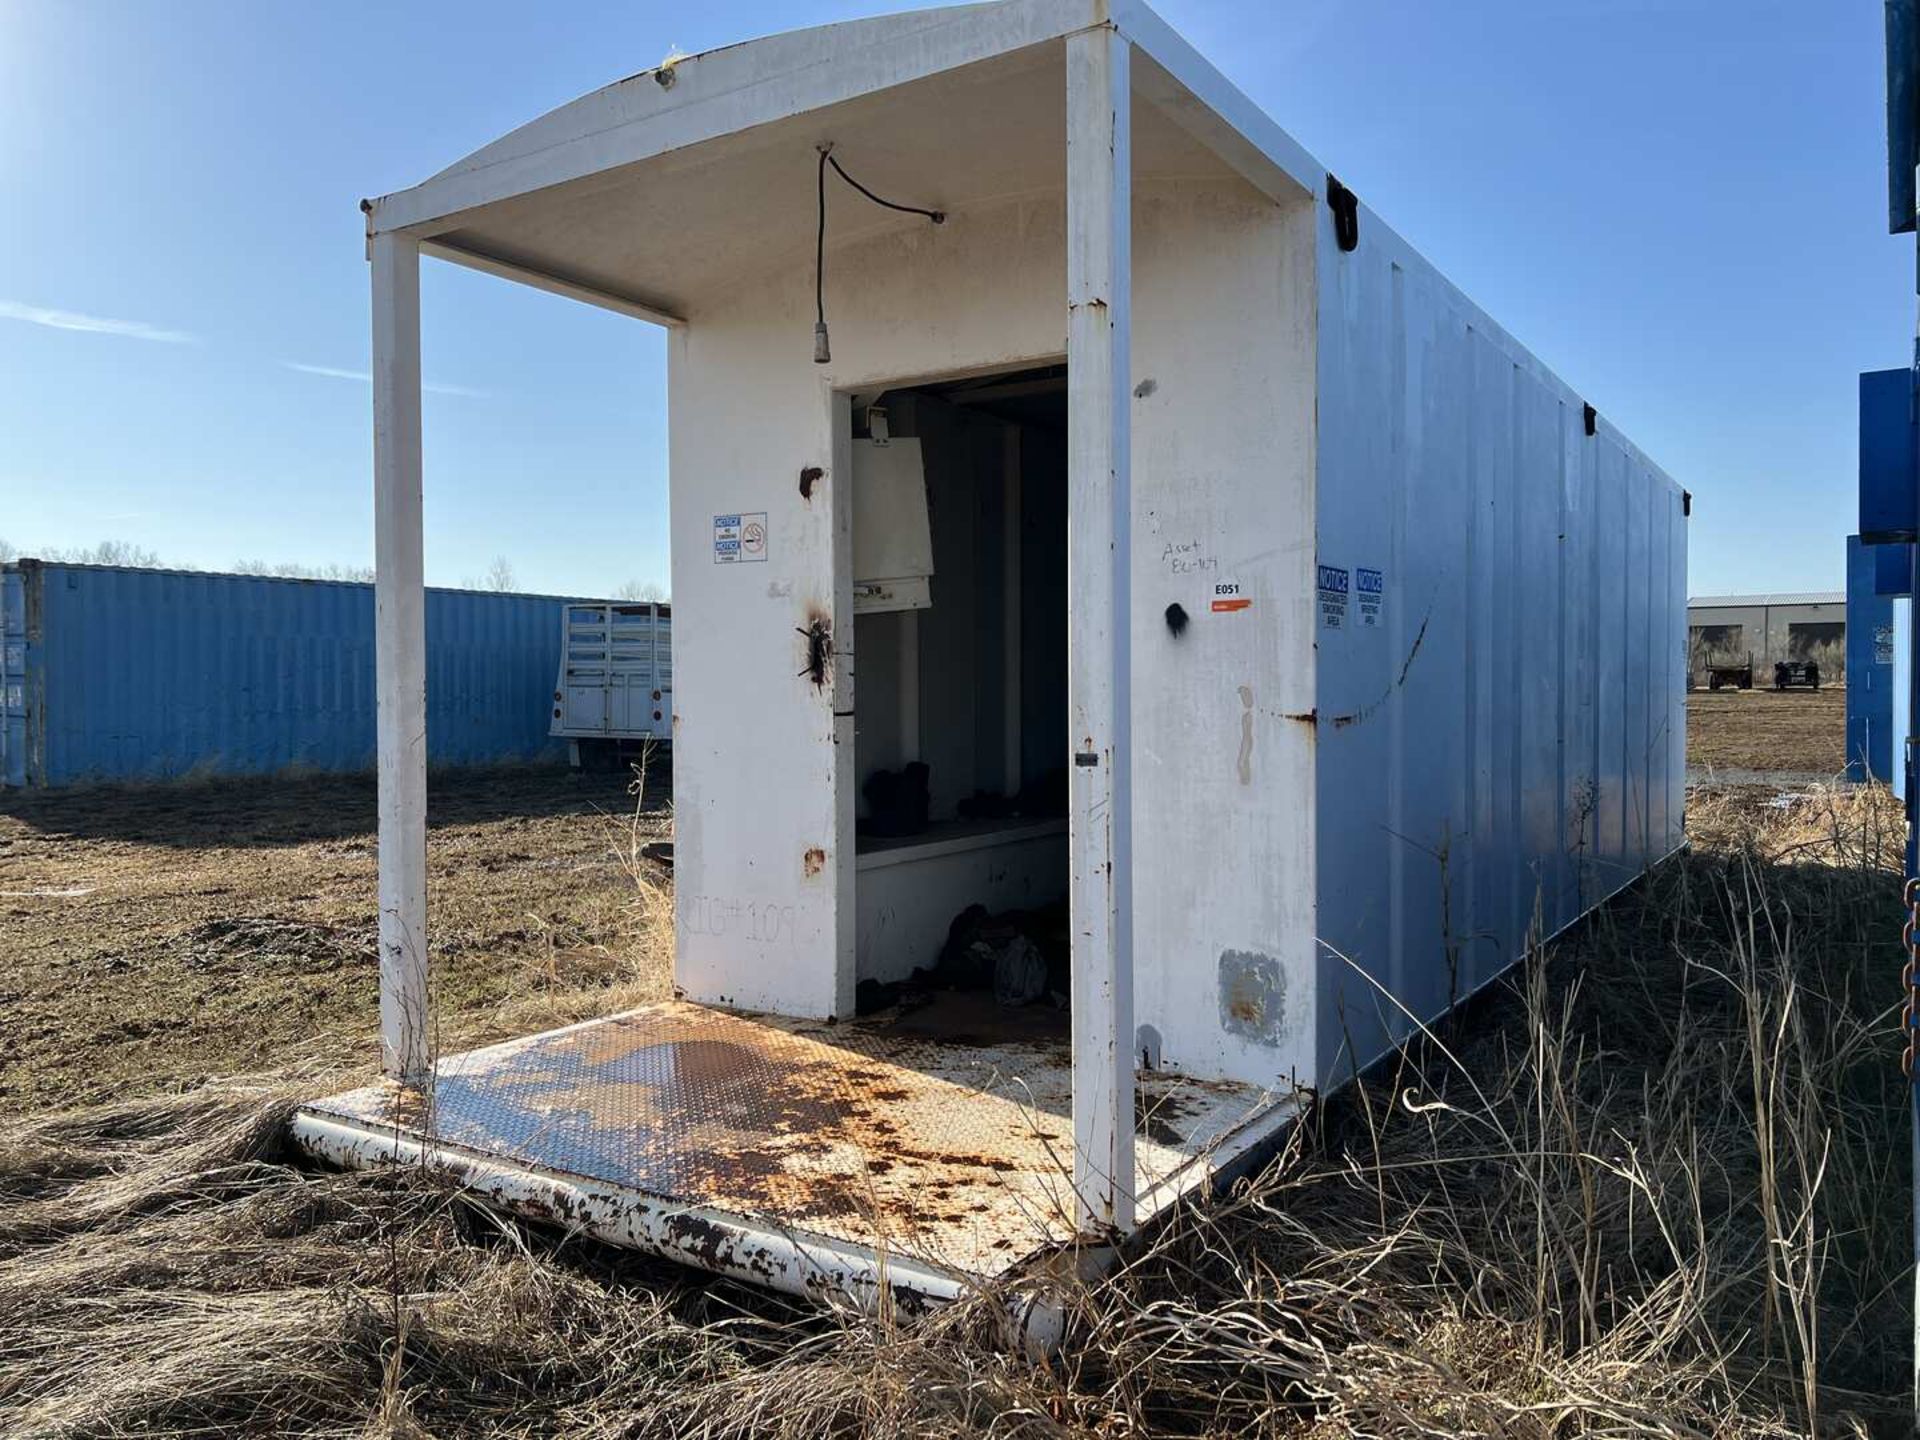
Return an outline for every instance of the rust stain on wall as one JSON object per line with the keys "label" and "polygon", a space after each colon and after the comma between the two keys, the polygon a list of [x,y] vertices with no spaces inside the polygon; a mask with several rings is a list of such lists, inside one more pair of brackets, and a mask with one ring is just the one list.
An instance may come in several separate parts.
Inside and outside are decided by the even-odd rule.
{"label": "rust stain on wall", "polygon": [[1249,951],[1229,949],[1222,952],[1219,963],[1220,1018],[1224,1031],[1268,1045],[1278,1044],[1285,1021],[1287,989],[1285,974],[1275,957]]}
{"label": "rust stain on wall", "polygon": [[1237,688],[1242,708],[1240,742],[1237,765],[1239,783],[1244,786],[1251,783],[1251,761],[1254,743],[1253,710],[1253,692],[1250,686],[1242,685]]}

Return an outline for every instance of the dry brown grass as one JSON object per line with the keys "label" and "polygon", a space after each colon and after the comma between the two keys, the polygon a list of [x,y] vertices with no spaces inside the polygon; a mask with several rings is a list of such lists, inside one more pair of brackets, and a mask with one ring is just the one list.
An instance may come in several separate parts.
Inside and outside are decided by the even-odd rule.
{"label": "dry brown grass", "polygon": [[1905,1088],[1897,1072],[1896,812],[1880,793],[1817,790],[1783,806],[1750,792],[1695,792],[1696,852],[1665,867],[1379,1072],[1322,1108],[1259,1179],[1180,1215],[1110,1280],[1071,1291],[1069,1344],[1051,1361],[1031,1365],[1001,1342],[991,1297],[914,1325],[794,1310],[768,1297],[496,1218],[418,1174],[312,1175],[288,1163],[277,1126],[296,1087],[230,1088],[11,1122],[0,1136],[0,1433],[42,1436],[956,1436],[1748,1436],[1909,1431],[1902,1406],[1909,1326]]}
{"label": "dry brown grass", "polygon": [[1838,775],[1846,766],[1844,689],[1831,685],[1821,691],[1775,691],[1768,687],[1769,677],[1760,676],[1760,689],[1695,690],[1687,695],[1687,762],[1693,773],[1784,773],[1803,778],[1830,778]]}
{"label": "dry brown grass", "polygon": [[[215,1077],[374,1054],[378,1003],[375,952],[375,796],[371,777],[316,776],[0,795],[0,1111],[123,1098],[191,1087]],[[665,995],[671,970],[656,925],[633,908],[620,857],[634,808],[626,779],[525,768],[436,774],[429,781],[429,870],[434,976],[442,1034],[453,1043],[477,1042]],[[667,832],[665,809],[651,801],[642,820],[650,838]]]}

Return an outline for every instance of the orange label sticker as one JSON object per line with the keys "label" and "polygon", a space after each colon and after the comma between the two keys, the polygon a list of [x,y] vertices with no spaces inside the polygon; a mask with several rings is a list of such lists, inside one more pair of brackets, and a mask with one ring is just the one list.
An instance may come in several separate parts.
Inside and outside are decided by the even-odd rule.
{"label": "orange label sticker", "polygon": [[1251,607],[1251,598],[1243,594],[1242,586],[1237,582],[1228,580],[1214,582],[1211,610],[1216,613],[1229,613],[1241,611]]}
{"label": "orange label sticker", "polygon": [[1227,599],[1214,599],[1211,603],[1211,609],[1217,613],[1227,613],[1240,611],[1250,608],[1252,603],[1251,598],[1231,598]]}

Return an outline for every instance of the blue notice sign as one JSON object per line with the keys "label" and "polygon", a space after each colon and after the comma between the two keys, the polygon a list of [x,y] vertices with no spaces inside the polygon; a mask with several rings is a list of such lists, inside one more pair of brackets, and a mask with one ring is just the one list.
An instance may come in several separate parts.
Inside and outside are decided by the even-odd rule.
{"label": "blue notice sign", "polygon": [[1350,586],[1348,569],[1321,564],[1317,566],[1318,604],[1321,625],[1325,628],[1339,629],[1346,627]]}
{"label": "blue notice sign", "polygon": [[716,564],[764,562],[767,558],[767,512],[748,513],[721,514],[713,516],[713,557]]}
{"label": "blue notice sign", "polygon": [[1378,569],[1356,568],[1354,572],[1354,590],[1359,624],[1365,627],[1378,627],[1382,622],[1382,607],[1384,595],[1384,573]]}

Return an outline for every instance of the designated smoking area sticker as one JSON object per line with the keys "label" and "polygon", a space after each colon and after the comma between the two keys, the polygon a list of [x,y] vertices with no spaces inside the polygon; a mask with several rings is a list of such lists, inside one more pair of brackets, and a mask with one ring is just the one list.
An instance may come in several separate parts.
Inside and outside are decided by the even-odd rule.
{"label": "designated smoking area sticker", "polygon": [[1317,566],[1318,606],[1321,624],[1324,628],[1335,629],[1345,628],[1347,624],[1350,579],[1348,569],[1321,564]]}
{"label": "designated smoking area sticker", "polygon": [[1384,594],[1383,572],[1377,569],[1355,568],[1354,573],[1354,592],[1359,624],[1364,627],[1378,627],[1382,622],[1382,609]]}
{"label": "designated smoking area sticker", "polygon": [[767,558],[767,512],[719,514],[713,517],[713,542],[714,564],[764,562]]}

